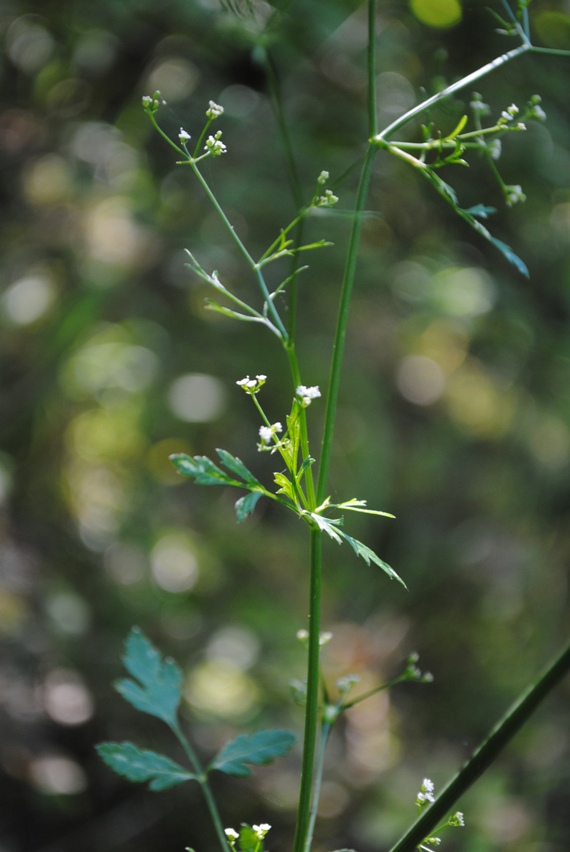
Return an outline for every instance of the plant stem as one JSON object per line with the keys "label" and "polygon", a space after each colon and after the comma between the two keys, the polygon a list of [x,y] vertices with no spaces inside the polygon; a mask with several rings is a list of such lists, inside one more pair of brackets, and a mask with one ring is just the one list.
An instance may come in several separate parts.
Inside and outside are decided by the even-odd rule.
{"label": "plant stem", "polygon": [[326,721],[321,725],[321,730],[319,746],[315,768],[315,774],[313,795],[311,807],[308,831],[305,849],[305,852],[309,852],[312,842],[316,821],[324,768],[324,762],[326,749],[330,733],[332,729],[332,724]]}
{"label": "plant stem", "polygon": [[319,669],[322,554],[322,535],[320,530],[311,528],[311,558],[308,662],[307,677],[307,694],[306,701],[302,769],[293,852],[306,852],[308,839],[313,781],[313,773],[318,725],[320,673]]}
{"label": "plant stem", "polygon": [[440,821],[454,808],[460,798],[474,783],[492,763],[550,692],[562,679],[570,669],[570,642],[561,653],[532,686],[525,691],[495,726],[487,737],[474,752],[467,762],[441,792],[434,803],[423,813],[403,836],[392,848],[389,852],[413,852],[424,839],[431,834]]}
{"label": "plant stem", "polygon": [[196,775],[197,780],[201,786],[214,827],[223,852],[230,852],[230,848],[228,844],[221,819],[211,790],[206,775],[194,750],[178,725],[170,726],[182,747]]}
{"label": "plant stem", "polygon": [[419,104],[394,121],[380,133],[375,136],[377,142],[383,142],[398,129],[407,123],[413,118],[422,113],[437,103],[455,93],[471,85],[504,64],[531,50],[536,50],[526,41],[518,47],[496,58],[482,67],[452,84],[440,92]]}
{"label": "plant stem", "polygon": [[332,358],[328,390],[317,491],[317,504],[322,503],[326,496],[334,427],[340,382],[340,378],[351,297],[356,271],[364,207],[371,176],[373,162],[377,151],[376,145],[372,143],[368,147],[363,164],[358,187],[353,220],[343,280]]}

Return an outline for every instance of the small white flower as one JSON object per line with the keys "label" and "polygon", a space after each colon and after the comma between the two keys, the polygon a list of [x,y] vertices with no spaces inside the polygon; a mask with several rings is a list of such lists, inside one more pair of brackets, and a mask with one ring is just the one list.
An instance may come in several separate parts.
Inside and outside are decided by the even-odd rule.
{"label": "small white flower", "polygon": [[338,202],[339,198],[333,194],[331,190],[325,190],[325,194],[317,199],[317,205],[320,206],[329,207],[333,206]]}
{"label": "small white flower", "polygon": [[214,119],[220,116],[224,113],[224,108],[220,105],[216,104],[214,101],[210,100],[209,103],[209,107],[206,112],[207,118]]}
{"label": "small white flower", "polygon": [[321,185],[325,184],[328,180],[330,176],[329,172],[325,170],[322,170],[317,179],[317,184]]}
{"label": "small white flower", "polygon": [[[277,434],[283,431],[282,425],[279,421],[269,426],[262,425],[259,429],[259,434],[261,441],[258,445],[258,450],[261,451],[269,449],[269,446]],[[277,449],[277,444],[271,449],[273,450]]]}
{"label": "small white flower", "polygon": [[534,118],[536,120],[542,121],[546,120],[546,114],[542,107],[538,105],[534,105],[528,117]]}
{"label": "small white flower", "polygon": [[262,824],[258,825],[253,825],[252,828],[256,834],[259,839],[263,839],[268,832],[271,829],[271,825],[267,824]]}
{"label": "small white flower", "polygon": [[244,389],[246,393],[253,394],[257,393],[265,383],[268,377],[264,375],[257,375],[254,379],[250,379],[249,375],[244,378],[236,382],[236,384]]}
{"label": "small white flower", "polygon": [[301,385],[296,388],[296,395],[300,400],[302,407],[305,408],[311,404],[312,400],[320,397],[321,393],[318,386],[314,386],[308,387]]}
{"label": "small white flower", "polygon": [[416,798],[416,802],[421,809],[426,803],[433,803],[435,799],[434,793],[435,787],[434,783],[428,778],[424,778]]}
{"label": "small white flower", "polygon": [[182,128],[180,128],[179,136],[179,140],[181,144],[183,144],[190,140],[191,138],[190,134]]}
{"label": "small white flower", "polygon": [[148,95],[142,97],[142,101],[143,107],[150,107],[153,101],[152,97]]}
{"label": "small white flower", "polygon": [[465,823],[464,816],[462,812],[457,812],[449,818],[448,821],[448,825],[453,826],[460,827],[464,827]]}
{"label": "small white flower", "polygon": [[492,159],[496,161],[500,158],[502,151],[502,141],[497,138],[491,141],[488,145],[488,149]]}
{"label": "small white flower", "polygon": [[505,110],[501,113],[501,117],[506,121],[512,120],[519,112],[519,108],[513,103]]}
{"label": "small white flower", "polygon": [[229,838],[235,840],[239,838],[239,834],[232,828],[226,828],[224,831],[225,835]]}
{"label": "small white flower", "polygon": [[505,200],[508,207],[512,206],[518,203],[522,203],[526,200],[526,196],[522,190],[522,187],[519,185],[509,185],[504,188],[505,196]]}
{"label": "small white flower", "polygon": [[214,136],[210,135],[206,141],[205,147],[203,148],[213,156],[219,156],[227,151],[226,145],[221,141],[221,131],[218,131]]}

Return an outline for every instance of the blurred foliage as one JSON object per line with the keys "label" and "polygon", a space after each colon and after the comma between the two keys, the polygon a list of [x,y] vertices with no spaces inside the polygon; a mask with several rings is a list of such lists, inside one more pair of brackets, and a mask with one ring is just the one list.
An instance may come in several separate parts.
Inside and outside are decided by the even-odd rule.
{"label": "blurred foliage", "polygon": [[[260,253],[295,213],[286,162],[271,104],[268,68],[276,69],[303,189],[309,198],[320,169],[327,169],[343,210],[314,218],[310,237],[332,239],[336,246],[313,255],[300,287],[299,340],[306,382],[325,384],[355,176],[365,137],[365,7],[355,0],[260,2],[256,0],[98,0],[5,0],[1,7],[3,112],[0,117],[1,184],[0,609],[0,847],[3,852],[120,852],[212,848],[198,793],[135,791],[111,774],[93,752],[97,740],[126,738],[161,748],[161,733],[152,720],[135,719],[111,689],[125,635],[135,623],[183,665],[190,737],[207,754],[258,722],[301,729],[301,712],[291,699],[287,682],[303,673],[303,648],[294,638],[306,612],[306,540],[298,523],[262,503],[246,525],[234,525],[233,497],[195,488],[176,476],[166,459],[171,452],[207,453],[225,446],[268,482],[272,458],[256,453],[257,418],[234,382],[248,373],[269,375],[263,404],[282,420],[290,393],[281,354],[266,334],[204,311],[205,285],[184,268],[184,246],[243,293],[252,285],[199,188],[145,121],[140,96],[159,88],[167,102],[162,119],[171,133],[199,131],[209,98],[225,106],[223,130],[229,153],[209,168],[209,179],[253,254]],[[388,848],[412,818],[418,784],[427,774],[440,786],[567,636],[570,539],[570,135],[568,59],[526,56],[477,85],[495,113],[540,92],[549,121],[504,141],[504,179],[523,186],[528,202],[497,214],[494,232],[523,257],[530,270],[530,282],[472,234],[409,168],[380,153],[367,215],[350,331],[332,477],[333,497],[359,496],[397,516],[396,522],[353,518],[351,528],[396,568],[409,592],[332,544],[327,547],[325,626],[335,634],[323,657],[328,679],[357,671],[363,691],[397,672],[412,649],[436,675],[433,686],[404,685],[354,708],[332,744],[316,852],[343,845],[367,852]],[[445,847],[481,852],[562,852],[570,847],[568,696],[565,684],[463,803],[467,827]],[[380,125],[511,46],[482,3],[381,0],[378,17]],[[298,778],[298,754],[244,782],[221,778],[217,787],[227,824],[270,822],[272,849],[288,849]],[[545,46],[570,48],[570,16],[563,0],[534,0],[532,30]],[[481,163],[456,174],[461,204],[501,204],[500,191]],[[432,117],[451,130],[472,94],[467,91]]]}

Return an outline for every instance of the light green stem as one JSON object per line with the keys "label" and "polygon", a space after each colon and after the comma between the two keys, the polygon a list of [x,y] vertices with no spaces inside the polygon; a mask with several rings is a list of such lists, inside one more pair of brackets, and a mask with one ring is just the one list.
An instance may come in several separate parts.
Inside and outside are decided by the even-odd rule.
{"label": "light green stem", "polygon": [[322,724],[318,751],[315,768],[315,773],[313,793],[305,852],[309,852],[313,838],[317,815],[323,776],[325,755],[330,733],[332,729],[332,724],[325,721]]}
{"label": "light green stem", "polygon": [[307,847],[310,818],[310,813],[313,783],[313,772],[315,756],[319,710],[320,676],[319,672],[321,589],[322,561],[322,535],[319,529],[311,529],[311,559],[308,663],[307,674],[307,688],[301,780],[293,852],[307,852]]}
{"label": "light green stem", "polygon": [[528,688],[495,726],[487,737],[475,751],[466,763],[442,791],[433,804],[429,806],[404,835],[392,848],[390,852],[412,852],[434,829],[447,814],[453,810],[460,798],[475,782],[493,762],[554,687],[560,682],[570,669],[570,642],[561,653],[532,686]]}
{"label": "light green stem", "polygon": [[230,848],[226,838],[223,825],[211,790],[206,775],[194,750],[178,725],[170,726],[182,747],[190,763],[200,785],[223,852],[230,852]]}

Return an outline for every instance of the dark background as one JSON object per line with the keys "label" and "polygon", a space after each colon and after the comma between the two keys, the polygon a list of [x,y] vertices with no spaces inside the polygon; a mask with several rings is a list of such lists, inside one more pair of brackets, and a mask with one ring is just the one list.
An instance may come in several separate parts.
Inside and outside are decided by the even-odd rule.
{"label": "dark background", "polygon": [[[237,3],[236,15],[215,0],[6,2],[0,11],[2,38],[0,380],[0,852],[212,850],[215,842],[198,792],[191,785],[158,795],[122,782],[98,761],[95,742],[128,739],[181,758],[157,721],[134,713],[112,689],[124,638],[136,623],[186,672],[184,714],[191,737],[205,758],[242,729],[282,725],[301,731],[302,711],[291,701],[288,682],[303,675],[303,650],[294,636],[307,617],[307,536],[298,522],[262,502],[246,525],[235,526],[232,493],[197,488],[173,474],[166,457],[174,451],[206,454],[224,446],[270,483],[273,457],[256,453],[258,415],[234,382],[247,374],[268,374],[263,403],[273,420],[284,420],[291,394],[285,360],[269,333],[204,311],[205,285],[184,268],[186,247],[241,295],[255,298],[254,285],[189,171],[175,166],[175,153],[153,131],[140,106],[141,96],[159,88],[167,102],[158,117],[175,138],[181,125],[196,139],[210,98],[227,107],[220,124],[229,153],[204,165],[206,176],[252,254],[260,255],[295,213],[283,150],[272,108],[262,50],[270,50],[278,73],[304,195],[310,199],[318,172],[328,168],[341,211],[310,220],[307,237],[332,239],[336,247],[313,253],[300,284],[299,350],[305,382],[325,386],[357,170],[335,183],[364,151],[366,10],[359,2],[293,0],[267,30],[270,5]],[[363,704],[346,718],[332,744],[315,852],[348,846],[366,852],[386,850],[415,816],[414,796],[427,775],[439,788],[496,720],[567,639],[570,490],[570,188],[569,59],[527,55],[477,84],[495,114],[540,92],[549,121],[506,139],[500,167],[506,183],[521,184],[529,200],[509,210],[482,159],[441,174],[457,188],[463,207],[482,202],[499,208],[490,227],[528,263],[529,281],[479,238],[407,167],[380,153],[368,203],[348,341],[331,479],[333,498],[359,497],[398,516],[396,521],[350,518],[350,531],[375,548],[407,582],[408,592],[337,545],[326,546],[324,626],[335,634],[323,657],[328,680],[355,670],[364,690],[397,673],[413,649],[436,677],[432,686],[405,685]],[[451,831],[446,848],[482,852],[561,852],[570,848],[568,685],[563,684],[461,805],[468,827]],[[516,44],[495,32],[497,23],[482,4],[466,2],[455,26],[426,27],[403,1],[378,3],[380,123],[384,125],[413,104]],[[269,822],[272,852],[290,849],[299,764],[298,753],[244,781],[215,777],[225,825]],[[570,19],[563,3],[534,1],[530,14],[537,44],[570,48]],[[468,91],[432,116],[449,133],[472,97]],[[315,402],[309,417],[316,453],[323,405]]]}

